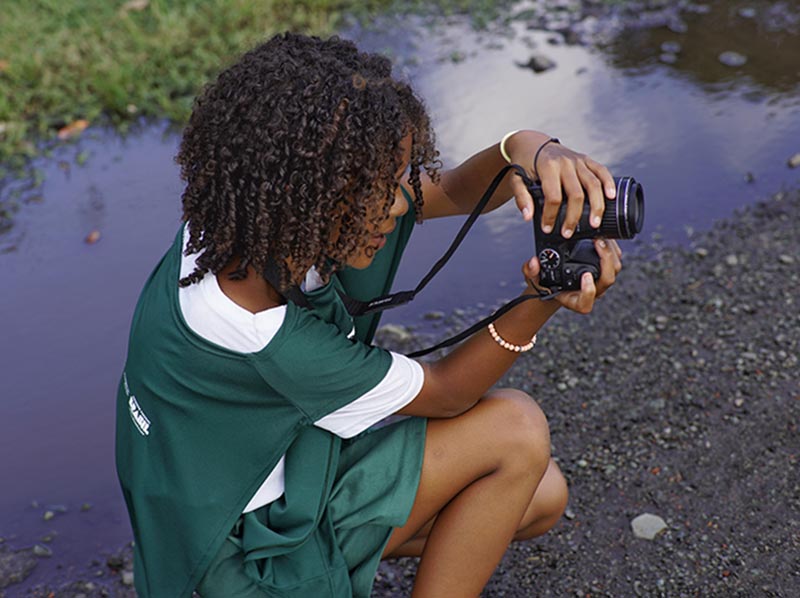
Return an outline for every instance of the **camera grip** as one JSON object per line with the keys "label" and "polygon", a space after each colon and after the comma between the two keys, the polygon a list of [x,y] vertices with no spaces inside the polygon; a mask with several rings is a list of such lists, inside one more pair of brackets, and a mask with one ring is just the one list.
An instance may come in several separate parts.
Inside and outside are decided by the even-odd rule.
{"label": "camera grip", "polygon": [[570,252],[568,261],[564,265],[564,289],[569,290],[580,289],[580,281],[584,273],[588,272],[591,273],[595,281],[599,279],[600,273],[600,258],[595,249],[592,241],[588,239],[584,239],[577,242]]}

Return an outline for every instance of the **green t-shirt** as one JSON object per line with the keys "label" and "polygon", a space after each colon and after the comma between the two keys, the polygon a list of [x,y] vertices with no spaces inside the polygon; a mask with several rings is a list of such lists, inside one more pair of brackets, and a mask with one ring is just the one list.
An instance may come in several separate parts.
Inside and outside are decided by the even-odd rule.
{"label": "green t-shirt", "polygon": [[[350,295],[365,299],[388,291],[415,220],[410,209],[367,270],[341,272],[338,280],[308,295],[314,309],[309,311],[288,303],[283,323],[271,342],[259,353],[236,353],[201,338],[187,326],[179,309],[178,284],[182,244],[181,231],[144,286],[133,318],[126,364],[117,395],[116,454],[118,472],[135,537],[136,590],[141,598],[190,596],[249,500],[283,455],[302,454],[302,466],[286,479],[286,499],[281,520],[271,524],[269,537],[259,539],[259,556],[289,553],[318,531],[336,468],[341,438],[313,426],[314,422],[365,394],[382,380],[391,365],[390,353],[362,342],[371,339],[380,315],[366,316],[355,323],[359,341],[346,338],[354,325],[333,287],[340,284]],[[340,576],[348,574],[334,551],[320,555],[319,562],[304,564]]]}

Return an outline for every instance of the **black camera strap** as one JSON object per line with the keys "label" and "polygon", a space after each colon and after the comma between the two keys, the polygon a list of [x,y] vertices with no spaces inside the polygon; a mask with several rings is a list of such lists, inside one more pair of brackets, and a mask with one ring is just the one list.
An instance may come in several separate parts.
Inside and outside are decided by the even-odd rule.
{"label": "black camera strap", "polygon": [[[354,317],[381,311],[407,304],[413,300],[416,296],[446,264],[458,248],[486,206],[499,185],[508,172],[514,170],[528,185],[530,181],[522,166],[511,164],[501,169],[489,185],[458,232],[447,250],[413,290],[403,291],[381,296],[369,301],[362,301],[351,297],[340,291],[339,294],[348,313]],[[505,304],[492,314],[459,333],[431,347],[410,353],[408,357],[419,357],[460,342],[495,320],[517,305],[529,299],[550,299],[558,293],[538,295],[522,295]],[[284,290],[283,294],[286,298],[301,307],[312,308],[310,303],[299,287],[294,286]],[[270,261],[264,273],[265,278],[271,283],[274,288],[279,289],[280,271],[275,261]]]}
{"label": "black camera strap", "polygon": [[509,171],[515,170],[522,176],[527,178],[523,169],[517,165],[510,165],[503,168],[494,178],[458,232],[446,251],[413,290],[403,291],[386,295],[367,301],[361,301],[340,293],[343,301],[349,313],[354,316],[358,316],[384,310],[406,304],[413,300],[433,278],[446,264],[458,248],[486,206],[502,180]]}

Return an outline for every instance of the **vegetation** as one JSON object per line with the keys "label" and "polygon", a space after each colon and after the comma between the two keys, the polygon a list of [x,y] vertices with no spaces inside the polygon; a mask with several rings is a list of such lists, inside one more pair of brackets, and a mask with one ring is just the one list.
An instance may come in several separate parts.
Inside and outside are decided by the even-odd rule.
{"label": "vegetation", "polygon": [[439,0],[433,3],[417,0],[402,3],[391,0],[4,0],[0,18],[0,165],[10,168],[35,155],[48,140],[76,137],[88,124],[109,123],[122,130],[143,117],[164,118],[177,123],[185,121],[199,87],[229,61],[257,41],[278,31],[289,30],[326,35],[331,33],[341,24],[343,13],[364,17],[389,9],[424,10],[431,5],[446,12],[469,11],[482,16],[501,3],[484,0]]}

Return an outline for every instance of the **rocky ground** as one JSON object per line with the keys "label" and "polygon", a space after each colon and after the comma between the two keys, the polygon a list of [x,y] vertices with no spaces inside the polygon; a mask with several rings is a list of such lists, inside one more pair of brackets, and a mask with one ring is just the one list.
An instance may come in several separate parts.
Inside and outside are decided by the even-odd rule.
{"label": "rocky ground", "polygon": [[[653,260],[629,256],[617,284],[587,318],[564,312],[546,326],[535,349],[521,357],[502,383],[526,390],[540,402],[550,420],[553,452],[571,485],[571,500],[565,518],[544,538],[512,546],[486,589],[484,596],[542,597],[699,596],[797,596],[800,585],[800,434],[800,316],[798,312],[800,293],[800,191],[780,194],[694,238],[688,247],[646,248]],[[374,596],[408,595],[416,561],[409,559],[382,564]],[[653,539],[637,538],[631,522],[643,513],[657,516]],[[466,317],[449,317],[446,322],[458,329]],[[405,343],[416,346],[421,340],[412,336]]]}

